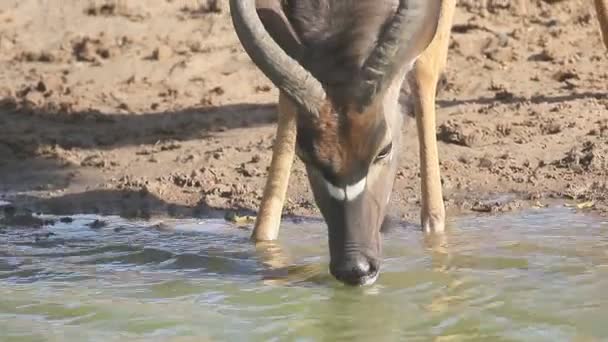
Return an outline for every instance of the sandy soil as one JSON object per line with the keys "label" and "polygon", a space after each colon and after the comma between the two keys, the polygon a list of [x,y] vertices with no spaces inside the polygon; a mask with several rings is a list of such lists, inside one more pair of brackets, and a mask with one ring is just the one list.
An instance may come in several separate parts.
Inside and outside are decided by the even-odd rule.
{"label": "sandy soil", "polygon": [[[0,194],[23,208],[62,214],[85,213],[119,214],[128,217],[148,217],[152,215],[222,215],[225,210],[256,211],[270,158],[277,113],[275,107],[277,92],[245,55],[232,29],[227,1],[163,0],[159,1],[5,0],[0,2]],[[440,151],[445,195],[450,212],[474,211],[497,212],[528,206],[542,206],[554,199],[570,200],[605,213],[608,206],[608,56],[601,42],[593,10],[583,0],[530,2],[528,18],[519,17],[509,1],[493,1],[488,9],[478,8],[479,1],[459,1],[447,69],[438,100]],[[393,197],[393,213],[417,223],[419,186],[416,133],[411,119],[404,128],[407,143]],[[284,214],[318,216],[301,162],[296,161]]]}

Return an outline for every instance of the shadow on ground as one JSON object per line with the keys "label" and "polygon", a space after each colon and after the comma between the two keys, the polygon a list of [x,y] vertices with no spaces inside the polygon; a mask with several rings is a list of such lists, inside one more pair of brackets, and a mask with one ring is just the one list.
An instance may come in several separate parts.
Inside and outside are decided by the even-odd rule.
{"label": "shadow on ground", "polygon": [[39,147],[55,145],[65,149],[83,148],[111,149],[128,145],[154,144],[160,141],[171,139],[181,141],[208,138],[214,133],[237,128],[244,128],[270,124],[276,121],[277,112],[275,104],[257,104],[247,103],[199,108],[191,108],[175,112],[168,112],[133,114],[103,113],[96,111],[88,111],[65,113],[35,108],[21,108],[11,99],[2,99],[0,103],[0,143],[17,155],[32,153]]}
{"label": "shadow on ground", "polygon": [[528,97],[515,96],[509,93],[499,94],[495,97],[482,97],[471,99],[443,100],[437,100],[437,106],[440,108],[446,108],[461,105],[481,105],[504,104],[526,103],[527,102],[535,104],[546,103],[551,104],[560,103],[585,99],[608,99],[608,93],[600,92],[583,92],[581,93],[571,93],[567,95],[558,95],[554,96],[540,95]]}
{"label": "shadow on ground", "polygon": [[[0,100],[0,197],[3,193],[33,209],[56,214],[95,213],[128,217],[148,217],[153,214],[196,216],[222,215],[219,211],[228,208],[212,208],[203,203],[192,208],[169,203],[149,193],[127,190],[91,190],[76,194],[54,195],[51,199],[41,194],[64,189],[70,184],[80,166],[66,160],[65,155],[73,151],[99,150],[108,151],[130,146],[152,146],[174,141],[179,142],[198,140],[202,143],[220,133],[234,129],[262,126],[271,124],[276,121],[277,112],[275,104],[256,104],[246,103],[204,108],[192,108],[176,112],[135,114],[101,113],[97,111],[87,111],[70,113],[50,111],[39,108],[25,108],[10,98]],[[246,211],[240,208],[229,208],[233,210]],[[59,149],[63,152],[62,156],[57,155]]]}

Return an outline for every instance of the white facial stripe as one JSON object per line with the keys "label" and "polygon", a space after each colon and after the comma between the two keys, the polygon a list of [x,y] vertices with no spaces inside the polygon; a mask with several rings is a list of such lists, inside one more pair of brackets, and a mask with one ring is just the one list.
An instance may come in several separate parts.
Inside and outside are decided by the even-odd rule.
{"label": "white facial stripe", "polygon": [[376,272],[373,276],[365,279],[361,286],[367,286],[372,285],[376,282],[377,278],[378,280],[379,272]]}
{"label": "white facial stripe", "polygon": [[353,200],[357,198],[365,189],[367,177],[365,177],[356,183],[352,185],[348,185],[346,188],[346,197],[347,201]]}
{"label": "white facial stripe", "polygon": [[345,198],[345,191],[342,189],[335,186],[331,183],[326,180],[324,180],[325,183],[328,189],[330,196],[342,202]]}
{"label": "white facial stripe", "polygon": [[366,185],[366,177],[352,185],[349,185],[344,189],[337,187],[328,181],[324,180],[329,192],[330,196],[340,201],[346,200],[349,201],[356,199],[365,189]]}

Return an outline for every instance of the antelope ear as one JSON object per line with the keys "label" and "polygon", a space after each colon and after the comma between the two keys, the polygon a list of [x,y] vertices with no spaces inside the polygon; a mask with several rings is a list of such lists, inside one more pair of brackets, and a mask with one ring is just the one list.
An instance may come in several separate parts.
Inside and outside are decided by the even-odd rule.
{"label": "antelope ear", "polygon": [[268,33],[289,56],[299,62],[300,60],[302,45],[293,27],[289,21],[284,11],[282,4],[283,0],[256,0],[256,7],[258,15]]}
{"label": "antelope ear", "polygon": [[412,45],[410,49],[411,50],[410,54],[405,54],[409,60],[408,63],[410,63],[414,60],[428,48],[434,39],[437,32],[442,10],[443,2],[442,0],[422,0],[427,2],[428,8],[426,12],[425,22],[418,28],[417,39],[411,41]]}

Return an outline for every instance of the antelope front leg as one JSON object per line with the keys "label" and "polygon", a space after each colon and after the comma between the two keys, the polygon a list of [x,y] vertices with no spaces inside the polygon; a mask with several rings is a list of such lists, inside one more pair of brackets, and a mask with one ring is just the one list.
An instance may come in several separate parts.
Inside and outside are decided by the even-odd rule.
{"label": "antelope front leg", "polygon": [[419,143],[421,186],[421,222],[424,232],[440,232],[444,231],[445,214],[439,165],[438,150],[436,138],[435,99],[435,91],[439,75],[419,60],[414,69],[413,81],[416,85],[411,87],[416,98],[415,103],[416,119]]}
{"label": "antelope front leg", "polygon": [[435,232],[443,232],[445,227],[445,209],[443,199],[436,134],[435,96],[438,79],[447,61],[447,53],[453,15],[455,7],[455,0],[443,0],[441,14],[436,34],[433,40],[417,61],[408,78],[414,99],[418,134],[421,171],[421,222],[423,230],[428,233]]}
{"label": "antelope front leg", "polygon": [[275,142],[273,148],[272,160],[266,182],[262,200],[252,235],[253,241],[268,241],[277,239],[281,220],[282,211],[288,186],[289,178],[295,155],[296,129],[296,114],[287,99],[281,94],[279,98],[279,106],[278,124]]}
{"label": "antelope front leg", "polygon": [[600,26],[605,47],[608,49],[608,0],[594,0],[597,15]]}

